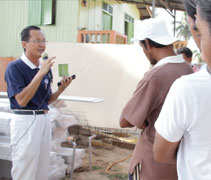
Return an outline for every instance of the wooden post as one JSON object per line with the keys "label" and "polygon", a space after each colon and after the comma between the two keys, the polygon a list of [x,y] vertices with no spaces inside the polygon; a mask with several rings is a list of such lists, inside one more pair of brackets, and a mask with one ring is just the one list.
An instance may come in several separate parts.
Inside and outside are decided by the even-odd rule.
{"label": "wooden post", "polygon": [[152,18],[156,17],[155,16],[155,0],[152,0]]}

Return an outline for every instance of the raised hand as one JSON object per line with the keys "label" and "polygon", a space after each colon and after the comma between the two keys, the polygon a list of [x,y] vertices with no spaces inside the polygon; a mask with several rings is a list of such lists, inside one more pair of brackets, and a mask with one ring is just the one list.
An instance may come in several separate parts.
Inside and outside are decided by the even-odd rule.
{"label": "raised hand", "polygon": [[40,75],[44,76],[44,75],[48,73],[50,69],[53,65],[55,62],[55,60],[53,60],[57,57],[50,57],[52,58],[48,58],[48,59],[43,61],[41,67],[39,71]]}

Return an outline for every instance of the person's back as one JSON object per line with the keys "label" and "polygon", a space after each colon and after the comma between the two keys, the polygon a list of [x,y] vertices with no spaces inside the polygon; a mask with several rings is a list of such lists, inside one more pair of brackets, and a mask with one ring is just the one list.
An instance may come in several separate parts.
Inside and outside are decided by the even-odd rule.
{"label": "person's back", "polygon": [[185,103],[185,107],[192,107],[187,109],[184,115],[188,116],[186,123],[187,130],[184,134],[183,140],[181,142],[177,157],[178,165],[178,172],[180,173],[179,177],[190,177],[190,179],[196,179],[211,180],[211,142],[210,144],[211,135],[210,131],[211,123],[210,109],[211,105],[211,76],[205,68],[199,72],[187,77],[185,76],[181,78],[176,90],[186,89],[189,91],[183,92],[183,96],[185,97],[185,101],[180,100]]}
{"label": "person's back", "polygon": [[[178,139],[181,139],[181,133],[182,135],[182,139],[177,154],[177,167],[178,175],[179,179],[184,180],[199,180],[197,179],[210,180],[211,178],[211,141],[210,143],[211,135],[210,131],[211,123],[210,109],[211,105],[211,74],[205,69],[191,75],[183,76],[174,82],[168,95],[158,120],[155,125],[156,129],[161,135],[167,139],[172,142],[178,141]],[[174,121],[169,122],[173,117]]]}
{"label": "person's back", "polygon": [[[131,160],[129,172],[129,179],[132,179],[134,175],[137,176],[135,172],[139,171],[140,179],[149,180],[161,180],[166,179],[177,180],[176,165],[164,164],[156,163],[154,160],[152,151],[155,133],[154,123],[158,116],[170,87],[175,80],[183,75],[189,74],[193,72],[190,65],[183,59],[182,55],[176,55],[173,48],[173,44],[177,39],[169,35],[164,21],[157,19],[150,19],[144,21],[140,27],[138,36],[133,39],[138,40],[140,45],[151,64],[155,66],[150,71],[146,72],[143,78],[139,83],[132,97],[123,109],[120,119],[120,127],[136,127],[144,130],[137,143]],[[139,165],[141,165],[141,169],[139,169]]]}
{"label": "person's back", "polygon": [[[130,171],[132,171],[137,164],[141,162],[142,167],[139,175],[147,180],[151,179],[162,180],[166,178],[173,179],[177,179],[176,165],[165,164],[161,164],[154,161],[153,154],[153,150],[152,152],[153,147],[155,132],[154,124],[158,117],[164,101],[167,94],[173,82],[178,78],[185,75],[192,73],[192,70],[188,63],[184,62],[185,63],[168,63],[154,68],[146,73],[140,84],[144,81],[148,82],[153,92],[154,102],[154,107],[151,107],[153,111],[148,114],[146,120],[148,122],[148,126],[144,130],[136,146],[131,162]],[[144,98],[141,99],[147,108],[149,104],[150,105],[148,100]],[[139,93],[138,90],[133,94]],[[147,97],[147,92],[146,95]],[[152,171],[153,168],[153,173]]]}
{"label": "person's back", "polygon": [[197,10],[195,27],[200,35],[199,43],[202,54],[202,58],[207,64],[206,68],[200,71],[190,75],[184,76],[174,82],[168,94],[158,119],[155,124],[156,132],[154,145],[153,149],[154,157],[157,162],[174,164],[177,163],[178,179],[181,180],[211,180],[211,132],[210,128],[211,124],[211,115],[210,111],[211,103],[211,53],[210,49],[211,47],[211,1],[207,0],[200,0],[196,1],[192,0],[185,0],[186,8],[191,11],[193,7],[193,12]]}

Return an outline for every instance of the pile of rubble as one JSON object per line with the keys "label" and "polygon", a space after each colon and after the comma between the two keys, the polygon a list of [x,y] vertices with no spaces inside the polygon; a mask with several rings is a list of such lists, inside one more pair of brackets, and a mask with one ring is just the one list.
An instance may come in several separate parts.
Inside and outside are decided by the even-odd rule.
{"label": "pile of rubble", "polygon": [[[65,108],[65,105],[60,101],[56,101],[50,108],[49,112],[52,118],[52,137],[51,148],[50,165],[49,176],[49,180],[57,180],[65,176],[65,174],[69,174],[72,175],[74,169],[79,168],[82,164],[82,158],[83,158],[85,154],[85,150],[83,149],[77,149],[76,146],[75,141],[74,143],[70,137],[69,138],[68,128],[74,125],[78,124],[78,120],[76,119],[75,115],[66,114],[62,113],[64,112],[63,108]],[[61,143],[64,142],[68,142],[73,144],[73,148],[71,148],[61,147]]]}
{"label": "pile of rubble", "polygon": [[[57,180],[63,177],[67,174],[72,175],[74,169],[80,167],[82,163],[82,159],[85,154],[85,149],[77,149],[74,141],[73,143],[69,137],[68,128],[69,127],[78,123],[77,118],[73,115],[65,114],[63,108],[65,108],[64,102],[58,101],[51,106],[49,112],[52,118],[52,137],[51,148],[50,161],[49,176],[49,180]],[[10,137],[10,125],[9,125],[13,115],[10,110],[9,103],[8,99],[0,98],[0,114],[1,112],[0,122],[0,169],[4,169],[0,173],[0,178],[11,178],[10,172],[11,166],[11,160]],[[73,148],[67,148],[61,147],[61,142],[67,142],[68,141],[73,144]],[[8,167],[8,162],[10,162]]]}

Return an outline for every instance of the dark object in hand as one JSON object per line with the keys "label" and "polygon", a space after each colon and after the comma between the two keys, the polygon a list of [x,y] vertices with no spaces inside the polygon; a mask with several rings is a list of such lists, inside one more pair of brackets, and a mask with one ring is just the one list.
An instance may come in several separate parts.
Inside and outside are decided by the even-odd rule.
{"label": "dark object in hand", "polygon": [[[76,76],[74,73],[73,75],[68,77],[69,78],[73,77],[72,78],[73,81],[76,77]],[[61,82],[58,82],[57,84],[58,88],[61,84]]]}

